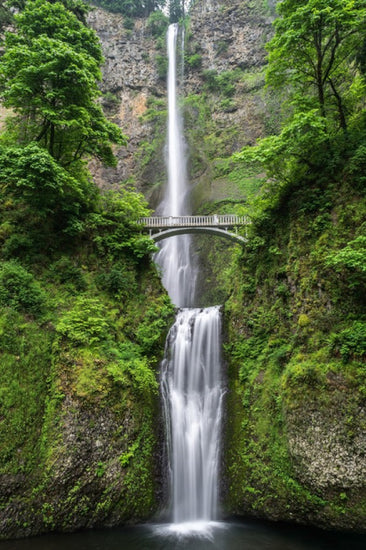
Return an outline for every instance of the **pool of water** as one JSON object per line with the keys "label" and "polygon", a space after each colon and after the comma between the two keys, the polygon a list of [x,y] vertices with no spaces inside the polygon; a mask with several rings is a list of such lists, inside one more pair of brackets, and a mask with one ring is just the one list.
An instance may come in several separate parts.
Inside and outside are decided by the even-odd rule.
{"label": "pool of water", "polygon": [[257,522],[212,522],[207,524],[197,523],[175,525],[167,524],[117,528],[105,530],[93,530],[69,534],[55,534],[25,539],[0,542],[0,550],[184,550],[317,550],[366,550],[366,535],[341,534],[332,532],[325,532],[297,527],[282,526]]}

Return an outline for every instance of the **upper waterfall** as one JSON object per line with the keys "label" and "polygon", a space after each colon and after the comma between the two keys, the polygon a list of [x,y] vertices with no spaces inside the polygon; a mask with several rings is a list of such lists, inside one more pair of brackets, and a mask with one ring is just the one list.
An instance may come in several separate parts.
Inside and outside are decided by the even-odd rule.
{"label": "upper waterfall", "polygon": [[[167,159],[168,183],[164,198],[157,211],[162,215],[175,216],[190,213],[189,196],[189,190],[186,165],[186,147],[183,135],[183,122],[178,102],[179,94],[177,82],[177,48],[179,32],[179,24],[173,24],[169,26],[167,37],[168,75],[167,85],[168,95]],[[184,236],[173,237],[162,243],[160,250],[155,259],[156,263],[161,267],[163,283],[174,303],[180,307],[194,306],[196,271],[194,258],[191,252],[191,238],[188,234]]]}

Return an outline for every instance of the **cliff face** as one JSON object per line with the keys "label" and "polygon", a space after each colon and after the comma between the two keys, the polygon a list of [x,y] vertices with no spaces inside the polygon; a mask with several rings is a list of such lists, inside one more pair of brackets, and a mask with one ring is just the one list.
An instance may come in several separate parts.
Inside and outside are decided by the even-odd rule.
{"label": "cliff face", "polygon": [[[257,225],[252,242],[243,252],[237,267],[231,272],[232,294],[225,306],[228,336],[226,346],[229,369],[229,384],[225,470],[228,482],[225,502],[230,512],[317,525],[328,528],[366,530],[366,429],[364,287],[364,276],[356,270],[335,271],[329,267],[328,259],[348,241],[352,240],[366,214],[365,195],[350,181],[342,181],[321,192],[322,224],[318,208],[313,208],[313,202],[319,194],[316,182],[293,192],[282,205]],[[353,216],[342,216],[351,208]]]}
{"label": "cliff face", "polygon": [[[45,289],[47,302],[41,317],[7,307],[0,308],[0,382],[1,390],[0,413],[0,538],[24,537],[51,531],[64,531],[142,521],[152,517],[162,503],[162,426],[157,378],[159,361],[163,354],[165,336],[174,316],[172,306],[164,293],[154,268],[147,262],[134,261],[127,253],[117,265],[107,265],[105,256],[98,254],[98,260],[88,246],[88,251],[80,247],[74,257],[63,256],[53,268],[42,270],[37,263],[37,278]],[[127,285],[124,295],[123,284]]]}
{"label": "cliff face", "polygon": [[[249,1],[217,2],[203,0],[195,3],[191,11],[185,39],[183,102],[185,133],[189,148],[190,179],[194,193],[194,210],[211,201],[242,198],[243,194],[236,184],[213,172],[212,161],[218,157],[226,157],[263,134],[271,116],[263,94],[265,54],[264,45],[270,35],[273,16],[271,9],[262,10],[252,5]],[[102,89],[107,95],[104,101],[115,121],[122,127],[129,139],[128,147],[117,150],[118,168],[106,170],[94,164],[92,168],[101,187],[115,185],[131,178],[150,200],[152,207],[157,205],[166,177],[164,157],[166,118],[166,50],[164,32],[159,39],[153,38],[147,20],[135,20],[133,30],[124,29],[124,17],[97,9],[89,15],[89,22],[101,38],[105,60]]]}
{"label": "cliff face", "polygon": [[[151,187],[149,173],[154,167],[146,167],[146,162],[141,157],[150,142],[155,131],[152,123],[145,117],[148,107],[149,100],[165,96],[165,80],[159,78],[156,62],[157,49],[156,42],[153,38],[144,19],[135,19],[133,30],[124,28],[124,17],[96,8],[89,14],[89,23],[96,31],[101,41],[105,58],[101,88],[104,95],[103,104],[115,123],[119,124],[128,137],[128,146],[115,149],[118,160],[117,169],[105,169],[96,162],[91,163],[91,169],[98,184],[101,188],[117,187],[121,182],[132,181],[149,196]],[[159,170],[163,170],[163,160],[157,160]]]}

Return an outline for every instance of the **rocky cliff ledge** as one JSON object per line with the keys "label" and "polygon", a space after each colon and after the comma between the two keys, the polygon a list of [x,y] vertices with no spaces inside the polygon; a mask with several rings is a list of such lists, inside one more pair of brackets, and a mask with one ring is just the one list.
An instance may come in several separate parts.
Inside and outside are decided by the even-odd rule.
{"label": "rocky cliff ledge", "polygon": [[[159,78],[156,62],[156,43],[148,29],[146,19],[135,19],[133,29],[125,29],[123,16],[96,8],[89,15],[89,23],[96,31],[101,41],[105,62],[103,69],[103,80],[101,84],[104,106],[114,122],[121,126],[128,138],[128,146],[115,150],[118,160],[117,169],[105,169],[95,162],[91,166],[94,175],[100,187],[116,186],[121,182],[132,179],[141,187],[146,181],[141,173],[141,159],[137,154],[142,143],[148,143],[154,131],[152,123],[142,117],[147,110],[149,98],[165,96],[165,82]],[[149,190],[145,189],[147,195]]]}

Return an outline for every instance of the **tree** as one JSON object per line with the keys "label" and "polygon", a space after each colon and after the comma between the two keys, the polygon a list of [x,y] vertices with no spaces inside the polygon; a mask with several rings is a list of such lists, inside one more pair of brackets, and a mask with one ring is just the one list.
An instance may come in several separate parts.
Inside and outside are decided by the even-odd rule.
{"label": "tree", "polygon": [[110,142],[125,143],[125,139],[118,127],[107,121],[97,100],[100,94],[97,83],[101,76],[99,66],[103,59],[97,36],[61,3],[45,2],[41,0],[27,1],[23,11],[16,17],[17,33],[8,33],[5,42],[5,52],[0,61],[1,98],[5,106],[13,109],[18,116],[15,120],[18,128],[18,140],[22,143],[36,142],[47,149],[51,156],[57,160],[62,166],[67,167],[79,162],[84,156],[95,156],[109,164],[114,164],[114,157]]}
{"label": "tree", "polygon": [[[66,9],[76,15],[78,19],[84,23],[86,23],[86,16],[90,9],[86,2],[83,0],[45,0],[52,4],[59,3],[63,4]],[[13,7],[19,10],[23,10],[27,4],[28,0],[7,0],[6,5],[10,7]]]}
{"label": "tree", "polygon": [[184,17],[184,1],[180,0],[169,0],[168,2],[170,23],[171,22],[172,23],[178,22],[180,18]]}
{"label": "tree", "polygon": [[102,7],[113,12],[123,13],[122,14],[128,17],[147,17],[149,14],[165,5],[165,0],[91,0],[91,3]]}
{"label": "tree", "polygon": [[279,17],[274,23],[276,34],[268,44],[269,56],[269,69],[267,74],[268,84],[276,86],[289,86],[296,104],[300,104],[302,110],[317,107],[322,116],[331,120],[337,119],[339,125],[344,131],[347,127],[348,101],[353,81],[357,72],[356,58],[362,46],[366,29],[366,0],[284,0],[278,4]]}
{"label": "tree", "polygon": [[85,208],[91,198],[90,189],[60,166],[48,152],[33,142],[25,147],[0,147],[0,172],[1,180],[0,191],[2,200],[9,200],[18,210],[25,206],[30,207],[35,215],[46,220],[50,215],[61,213],[66,217],[71,215],[80,216],[81,210]]}
{"label": "tree", "polygon": [[286,198],[297,187],[307,185],[324,185],[338,175],[365,138],[365,112],[364,108],[365,82],[362,72],[364,65],[364,35],[366,23],[366,0],[283,0],[278,5],[279,17],[274,23],[276,33],[267,46],[269,51],[267,75],[267,86],[282,90],[287,100],[287,108],[284,123],[278,135],[270,136],[259,141],[256,147],[246,147],[234,157],[249,162],[253,162],[264,167],[269,178],[267,187],[272,193],[263,194],[263,201],[274,204]]}

